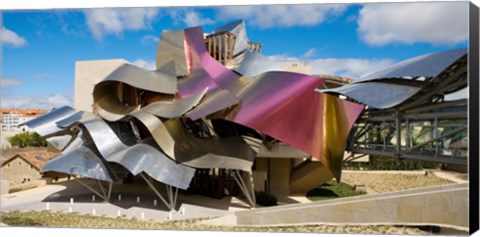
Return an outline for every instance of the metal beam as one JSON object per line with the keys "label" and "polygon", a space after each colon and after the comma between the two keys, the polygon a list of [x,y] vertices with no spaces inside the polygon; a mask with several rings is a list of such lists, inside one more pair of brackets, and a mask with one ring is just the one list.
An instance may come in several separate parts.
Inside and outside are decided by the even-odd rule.
{"label": "metal beam", "polygon": [[464,131],[468,129],[467,127],[462,127],[460,128],[455,130],[451,132],[445,134],[441,136],[436,137],[428,141],[421,143],[409,148],[408,151],[412,151],[413,150],[424,146],[430,143],[441,140],[444,138],[448,137],[457,133]]}

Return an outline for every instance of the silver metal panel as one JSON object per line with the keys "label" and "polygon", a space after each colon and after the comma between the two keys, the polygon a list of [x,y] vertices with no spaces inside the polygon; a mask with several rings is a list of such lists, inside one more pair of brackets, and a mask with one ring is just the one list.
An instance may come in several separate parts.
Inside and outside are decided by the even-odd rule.
{"label": "silver metal panel", "polygon": [[444,51],[437,53],[428,54],[417,57],[403,61],[392,66],[361,78],[359,81],[373,80],[378,79],[395,78],[414,77],[418,77],[422,76],[427,77],[435,77],[439,75],[445,69],[467,53],[467,49],[456,49],[454,50]]}
{"label": "silver metal panel", "polygon": [[84,111],[78,111],[70,116],[61,120],[58,120],[56,123],[58,127],[62,128],[66,128],[78,122],[87,120],[95,117],[96,116],[92,113]]}
{"label": "silver metal panel", "polygon": [[170,62],[174,61],[176,76],[184,76],[188,75],[188,71],[187,66],[185,54],[184,43],[184,30],[164,30],[161,35],[156,52],[156,64],[157,70],[161,69],[167,66]]}
{"label": "silver metal panel", "polygon": [[123,143],[117,135],[107,123],[103,120],[99,118],[95,118],[81,122],[87,130],[95,145],[102,156],[108,161],[109,157],[115,153],[119,151],[124,150],[129,147]]}
{"label": "silver metal panel", "polygon": [[141,109],[140,111],[145,111],[160,117],[165,118],[174,118],[179,117],[190,110],[197,105],[206,93],[208,88],[198,93],[189,97],[184,99],[180,99],[172,101],[161,101],[155,102]]}
{"label": "silver metal panel", "polygon": [[316,90],[322,93],[341,94],[367,105],[372,108],[385,109],[393,107],[400,104],[406,100],[420,91],[421,87],[410,86],[387,83],[377,82],[366,82],[362,83],[356,83],[348,84],[344,86],[332,89],[320,90]]}
{"label": "silver metal panel", "polygon": [[255,153],[245,141],[240,137],[211,137],[207,139],[203,138],[198,138],[187,132],[180,119],[173,119],[165,122],[165,126],[172,137],[175,141],[175,145],[174,149],[176,161],[193,167],[204,168],[208,167],[211,168],[223,168],[240,169],[251,173],[251,167],[255,158]]}
{"label": "silver metal panel", "polygon": [[283,71],[282,67],[260,53],[250,50],[234,58],[226,67],[230,69],[235,71],[244,76],[256,76],[262,73],[270,71]]}
{"label": "silver metal panel", "polygon": [[54,147],[59,151],[61,151],[70,143],[73,138],[72,135],[68,134],[60,136],[58,136],[51,137],[46,139],[46,141]]}
{"label": "silver metal panel", "polygon": [[81,147],[83,144],[84,143],[83,138],[83,133],[84,132],[80,131],[75,138],[71,141],[69,145],[62,150],[62,154],[66,154],[76,149]]}
{"label": "silver metal panel", "polygon": [[124,64],[116,69],[111,73],[100,83],[108,81],[121,82],[143,90],[151,91],[160,93],[171,94],[175,94],[176,88],[175,64],[171,61],[162,68],[155,71],[150,71],[136,66],[131,64]]}
{"label": "silver metal panel", "polygon": [[240,102],[238,98],[231,92],[227,90],[216,90],[205,97],[203,101],[197,106],[192,110],[187,113],[186,112],[186,116],[193,120],[198,120],[196,119],[202,118],[219,111],[232,107]]}
{"label": "silver metal panel", "polygon": [[105,81],[107,82],[102,82],[96,85],[93,92],[95,107],[99,115],[105,119],[109,121],[114,121],[118,120],[122,118],[126,115],[135,111],[139,109],[141,106],[136,104],[132,105],[127,105],[123,104],[119,97],[118,92],[119,82]]}
{"label": "silver metal panel", "polygon": [[82,146],[68,153],[54,159],[48,162],[41,168],[45,171],[54,171],[68,174],[73,175],[77,175],[94,179],[108,181],[114,181],[116,178],[109,172],[107,167],[95,153],[88,146]]}
{"label": "silver metal panel", "polygon": [[150,145],[139,143],[122,151],[118,152],[109,158],[109,161],[118,163],[125,167],[134,175],[144,172],[158,181],[182,189],[187,189],[195,173],[195,169],[176,163],[167,157],[160,151]]}
{"label": "silver metal panel", "polygon": [[235,56],[249,49],[249,45],[248,44],[249,40],[246,33],[245,24],[243,20],[239,20],[237,21],[236,21],[220,27],[214,30],[215,33],[228,32],[229,32],[236,36],[233,55]]}
{"label": "silver metal panel", "polygon": [[145,126],[149,131],[157,144],[163,151],[166,154],[172,159],[175,159],[175,155],[174,151],[175,141],[171,136],[161,120],[157,117],[147,112],[141,111],[136,112],[131,115],[136,118],[145,125]]}
{"label": "silver metal panel", "polygon": [[76,112],[74,109],[68,106],[64,106],[53,110],[48,113],[28,121],[22,124],[27,126],[36,132],[41,136],[45,136],[51,134],[61,131],[62,129],[57,126],[56,122],[72,115]]}
{"label": "silver metal panel", "polygon": [[252,172],[251,169],[253,162],[232,157],[228,156],[222,156],[213,154],[209,153],[211,154],[206,154],[195,159],[182,162],[182,164],[201,169],[217,168],[228,169],[232,169],[241,170],[250,173]]}
{"label": "silver metal panel", "polygon": [[119,90],[120,83],[126,84],[135,88],[138,90],[142,90],[168,94],[175,94],[176,90],[176,83],[175,66],[173,62],[171,62],[160,70],[154,71],[149,71],[130,64],[124,64],[116,69],[103,80],[94,87],[93,95],[95,104],[100,115],[106,119],[112,121],[121,117],[139,109],[140,105],[134,104],[128,105],[123,103]]}

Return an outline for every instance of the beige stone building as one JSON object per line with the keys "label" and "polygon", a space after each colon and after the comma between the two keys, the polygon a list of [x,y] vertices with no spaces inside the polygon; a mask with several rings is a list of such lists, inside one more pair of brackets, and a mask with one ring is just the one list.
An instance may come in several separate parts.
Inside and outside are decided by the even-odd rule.
{"label": "beige stone building", "polygon": [[103,60],[81,61],[77,61],[75,64],[75,72],[74,95],[74,109],[83,111],[93,112],[93,89],[95,85],[111,73],[116,68],[125,63],[129,63],[123,59],[112,59],[110,60]]}
{"label": "beige stone building", "polygon": [[1,179],[7,181],[10,187],[22,186],[31,185],[39,185],[39,183],[46,183],[42,179],[43,173],[42,166],[48,161],[60,154],[53,152],[49,152],[44,148],[40,148],[32,151],[29,151],[18,153],[7,159],[2,161],[1,166]]}

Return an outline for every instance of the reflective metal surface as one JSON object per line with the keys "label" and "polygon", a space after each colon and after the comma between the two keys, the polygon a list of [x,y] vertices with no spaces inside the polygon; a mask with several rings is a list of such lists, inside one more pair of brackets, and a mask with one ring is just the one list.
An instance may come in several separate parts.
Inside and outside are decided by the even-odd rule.
{"label": "reflective metal surface", "polygon": [[56,123],[58,127],[62,128],[66,128],[72,126],[72,125],[81,121],[84,121],[95,117],[96,116],[92,113],[84,111],[78,111],[70,116],[61,120],[58,120]]}
{"label": "reflective metal surface", "polygon": [[249,49],[249,45],[248,44],[249,40],[247,36],[245,27],[245,23],[242,19],[237,21],[233,22],[223,26],[219,27],[214,30],[215,33],[228,32],[229,32],[236,36],[233,54],[235,56],[239,54],[244,52]]}
{"label": "reflective metal surface", "polygon": [[92,150],[88,145],[84,145],[70,152],[51,160],[44,165],[42,169],[45,171],[54,171],[67,174],[73,175],[77,175],[94,179],[106,181],[115,181],[116,177],[110,172],[108,167],[105,164]]}
{"label": "reflective metal surface", "polygon": [[176,161],[197,168],[205,168],[208,166],[211,168],[223,168],[238,169],[250,172],[255,157],[255,153],[245,141],[240,137],[230,137],[222,138],[218,137],[202,138],[198,138],[187,132],[180,119],[173,119],[165,122],[165,126],[175,142],[174,151]]}
{"label": "reflective metal surface", "polygon": [[168,158],[161,152],[157,149],[148,144],[140,143],[116,153],[112,156],[109,157],[109,161],[118,163],[125,167],[134,175],[144,172],[158,181],[184,190],[188,188],[195,171],[195,169],[179,164]]}
{"label": "reflective metal surface", "polygon": [[394,78],[415,77],[435,77],[439,75],[443,70],[467,53],[467,49],[454,49],[456,50],[442,51],[442,52],[424,55],[403,61],[399,63],[387,68],[366,76],[360,79],[359,81],[362,81],[378,79]]}
{"label": "reflective metal surface", "polygon": [[348,84],[344,86],[332,89],[318,90],[319,92],[345,95],[350,98],[360,102],[372,108],[383,109],[391,108],[400,104],[420,91],[422,87],[378,82],[365,82],[363,83],[356,83]]}
{"label": "reflective metal surface", "polygon": [[41,136],[45,136],[51,134],[61,131],[62,129],[57,126],[56,122],[72,115],[76,112],[74,109],[68,106],[64,106],[53,110],[48,113],[28,121],[23,124],[35,131]]}
{"label": "reflective metal surface", "polygon": [[185,76],[189,74],[188,72],[185,52],[184,45],[184,30],[164,30],[161,35],[156,52],[156,64],[157,70],[161,70],[169,66],[170,63],[173,62],[175,68],[176,76]]}
{"label": "reflective metal surface", "polygon": [[208,93],[209,93],[217,89],[224,89],[230,87],[240,76],[234,72],[226,68],[220,63],[210,56],[206,48],[203,38],[203,33],[201,27],[193,27],[185,30],[186,48],[188,50],[187,54],[190,55],[192,67],[192,72],[189,77],[178,82],[178,92],[182,98],[188,97],[201,91],[208,87]]}
{"label": "reflective metal surface", "polygon": [[179,117],[190,110],[197,105],[206,93],[208,89],[207,88],[195,94],[190,97],[184,99],[180,99],[172,101],[161,101],[155,102],[141,109],[141,111],[149,112],[150,113],[163,118],[174,118]]}
{"label": "reflective metal surface", "polygon": [[54,147],[59,151],[61,151],[66,148],[66,147],[71,141],[73,137],[69,134],[65,134],[67,135],[57,136],[51,137],[46,139],[46,141]]}
{"label": "reflective metal surface", "polygon": [[[115,69],[93,88],[94,106],[98,115],[72,110],[61,116],[53,114],[54,118],[47,121],[56,127],[45,130],[55,129],[72,132],[72,139],[67,143],[57,144],[65,147],[63,158],[49,165],[55,170],[102,180],[112,180],[109,168],[116,167],[123,172],[127,172],[124,167],[134,175],[145,173],[162,183],[184,189],[188,188],[196,168],[208,169],[217,168],[241,170],[251,173],[256,153],[263,147],[263,154],[278,154],[275,150],[267,152],[262,144],[246,143],[246,136],[220,134],[212,125],[212,119],[216,119],[236,129],[244,126],[260,137],[270,137],[282,142],[295,156],[310,155],[321,161],[339,180],[344,149],[348,134],[355,120],[365,107],[315,90],[325,82],[320,78],[298,73],[280,71],[280,67],[258,52],[251,52],[243,20],[216,29],[215,33],[228,32],[236,36],[232,61],[223,60],[227,67],[211,56],[207,49],[202,28],[196,27],[175,31],[164,31],[157,48],[156,71],[148,71],[130,64],[125,64]],[[346,87],[329,93],[343,93],[358,97],[357,92]],[[229,45],[223,44],[225,50],[231,50],[232,37],[227,33]],[[223,36],[215,35],[214,44]],[[75,138],[74,130],[80,132]],[[384,104],[392,103],[385,99]],[[75,167],[85,165],[83,169]],[[400,97],[392,93],[392,97]]]}
{"label": "reflective metal surface", "polygon": [[142,111],[135,112],[131,115],[136,118],[143,123],[150,133],[157,144],[163,151],[167,155],[172,159],[175,159],[175,155],[174,151],[175,141],[171,136],[167,129],[159,118],[149,113]]}
{"label": "reflective metal surface", "polygon": [[192,110],[187,113],[186,112],[186,116],[193,120],[196,120],[217,112],[221,110],[229,108],[239,103],[240,101],[233,93],[227,90],[216,90],[204,98],[202,102]]}
{"label": "reflective metal surface", "polygon": [[[94,101],[97,107],[102,108],[97,111],[107,119],[115,119],[139,109],[140,106],[134,97],[138,96],[138,90],[141,90],[169,94],[175,94],[176,88],[175,66],[173,62],[169,62],[161,71],[149,71],[130,64],[125,64],[117,68],[102,81],[95,86],[93,91]],[[124,98],[124,90],[129,90],[128,98]],[[112,115],[118,116],[113,118]],[[108,114],[104,113],[105,110]]]}
{"label": "reflective metal surface", "polygon": [[278,65],[274,62],[260,53],[253,51],[249,50],[240,55],[236,57],[226,66],[230,69],[235,71],[244,76],[256,76],[262,73],[270,71],[283,71],[282,67]]}
{"label": "reflective metal surface", "polygon": [[92,139],[95,145],[102,156],[104,158],[108,161],[109,157],[115,153],[122,150],[127,149],[128,146],[123,143],[109,125],[103,120],[99,118],[95,118],[82,122],[82,123],[88,133]]}

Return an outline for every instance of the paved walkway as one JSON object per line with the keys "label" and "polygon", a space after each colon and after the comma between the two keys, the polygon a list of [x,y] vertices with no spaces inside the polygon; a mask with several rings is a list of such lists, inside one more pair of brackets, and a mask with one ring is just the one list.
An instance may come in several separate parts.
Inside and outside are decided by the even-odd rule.
{"label": "paved walkway", "polygon": [[236,198],[228,197],[221,199],[216,199],[198,195],[183,195],[179,193],[176,208],[176,210],[170,212],[158,197],[145,185],[140,184],[130,185],[126,185],[116,184],[113,188],[110,202],[105,202],[98,196],[94,197],[93,193],[74,180],[71,180],[24,191],[1,196],[0,206],[2,211],[25,211],[29,210],[40,211],[45,210],[67,212],[74,212],[84,214],[106,215],[114,217],[118,215],[140,219],[161,221],[186,219],[208,217],[218,217],[232,214],[236,211],[249,209],[248,205],[244,202]]}

